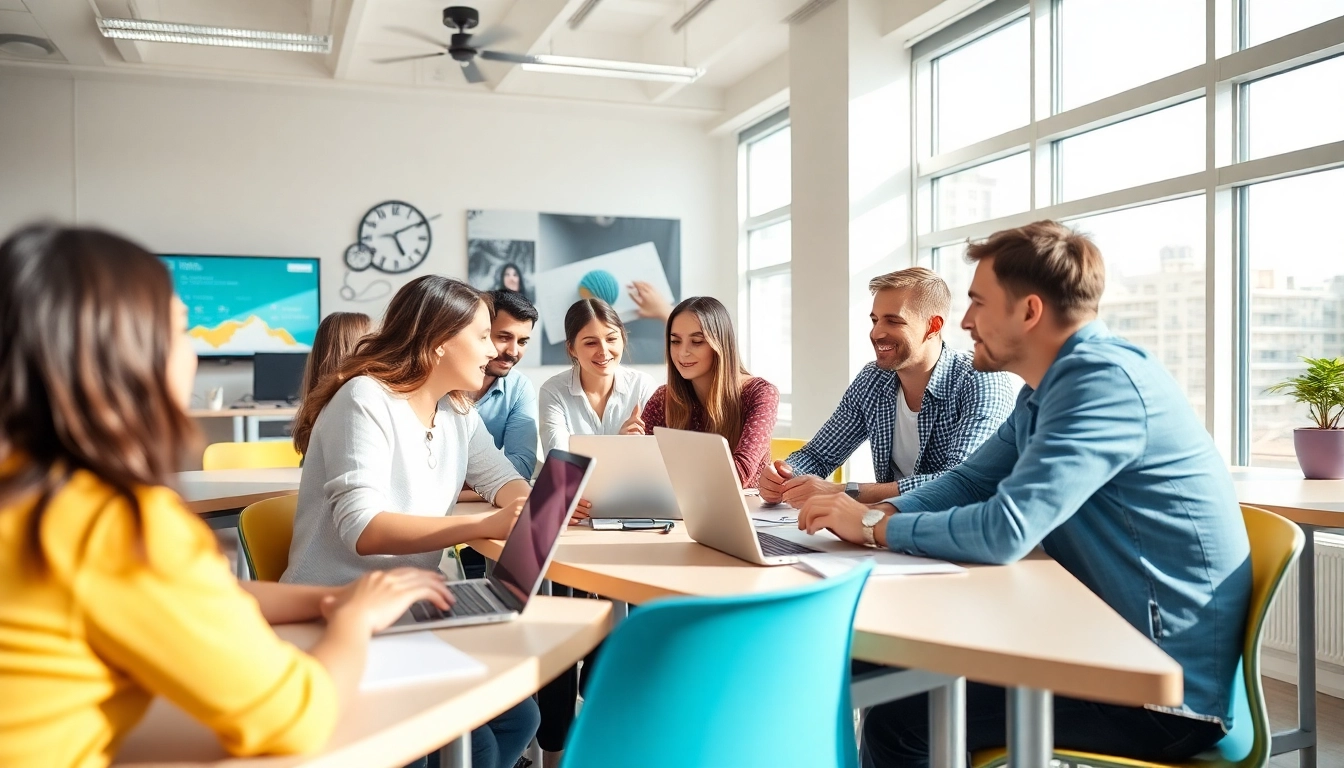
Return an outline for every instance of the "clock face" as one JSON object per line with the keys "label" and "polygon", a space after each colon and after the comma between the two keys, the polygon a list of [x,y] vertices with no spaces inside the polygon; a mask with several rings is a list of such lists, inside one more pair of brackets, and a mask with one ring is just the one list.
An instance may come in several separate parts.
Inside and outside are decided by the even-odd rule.
{"label": "clock face", "polygon": [[372,208],[363,218],[359,227],[359,244],[371,251],[370,265],[381,271],[391,273],[406,272],[421,265],[428,254],[432,240],[429,224],[425,216],[419,210],[407,203],[399,201],[387,201]]}
{"label": "clock face", "polygon": [[347,267],[353,271],[362,271],[371,266],[374,256],[374,251],[368,246],[363,243],[355,243],[348,247],[345,253],[345,260]]}

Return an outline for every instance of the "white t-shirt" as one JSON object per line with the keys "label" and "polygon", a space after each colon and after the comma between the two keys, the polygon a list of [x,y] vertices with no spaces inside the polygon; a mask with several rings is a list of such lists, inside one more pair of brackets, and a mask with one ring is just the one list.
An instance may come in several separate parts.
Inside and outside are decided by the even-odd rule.
{"label": "white t-shirt", "polygon": [[622,365],[616,371],[612,390],[601,417],[597,415],[582,388],[578,366],[574,366],[544,382],[538,393],[540,438],[543,457],[552,449],[568,450],[570,435],[616,435],[637,405],[642,409],[659,385],[651,375]]}
{"label": "white t-shirt", "polygon": [[475,408],[462,415],[440,403],[431,429],[425,428],[405,397],[390,392],[373,378],[361,376],[346,382],[317,417],[305,455],[288,565],[281,582],[332,586],[345,584],[369,571],[409,566],[435,570],[443,553],[439,551],[409,555],[358,555],[354,546],[371,519],[382,511],[439,517],[450,515],[464,481],[489,501],[506,483],[521,477],[494,443]]}
{"label": "white t-shirt", "polygon": [[904,393],[898,389],[896,396],[898,403],[894,429],[891,459],[895,469],[896,479],[902,479],[913,474],[915,465],[920,449],[920,440],[918,424],[919,411],[912,411],[909,407]]}

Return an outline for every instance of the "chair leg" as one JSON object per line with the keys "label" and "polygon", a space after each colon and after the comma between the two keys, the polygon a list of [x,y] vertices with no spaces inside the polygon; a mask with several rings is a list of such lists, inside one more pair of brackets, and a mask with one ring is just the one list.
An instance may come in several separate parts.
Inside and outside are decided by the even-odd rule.
{"label": "chair leg", "polygon": [[470,732],[466,732],[440,750],[440,768],[471,768],[472,763],[471,754],[471,737]]}

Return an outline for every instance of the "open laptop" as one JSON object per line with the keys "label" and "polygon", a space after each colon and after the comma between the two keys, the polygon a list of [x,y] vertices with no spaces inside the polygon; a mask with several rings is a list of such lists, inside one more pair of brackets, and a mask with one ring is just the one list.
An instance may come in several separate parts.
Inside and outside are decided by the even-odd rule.
{"label": "open laptop", "polygon": [[453,582],[447,584],[456,601],[446,613],[427,601],[418,601],[395,623],[382,632],[389,633],[510,621],[518,617],[538,590],[558,545],[560,536],[575,508],[594,465],[590,458],[555,449],[548,454],[530,494],[506,542],[492,573],[487,578]]}
{"label": "open laptop", "polygon": [[696,542],[758,565],[785,565],[797,562],[799,556],[823,551],[756,529],[750,513],[749,503],[743,494],[727,441],[717,434],[693,432],[656,427],[654,432],[689,535]]}
{"label": "open laptop", "polygon": [[636,518],[681,519],[682,515],[656,439],[650,436],[632,435],[573,435],[570,439],[570,452],[590,457],[597,463],[582,496],[592,504],[590,513],[593,518]]}

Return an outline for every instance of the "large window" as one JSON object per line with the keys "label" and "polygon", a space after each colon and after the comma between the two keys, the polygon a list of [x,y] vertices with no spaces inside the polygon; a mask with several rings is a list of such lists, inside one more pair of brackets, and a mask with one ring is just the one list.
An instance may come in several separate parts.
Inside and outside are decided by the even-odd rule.
{"label": "large window", "polygon": [[779,421],[791,421],[791,228],[790,213],[791,191],[791,135],[786,114],[779,114],[741,133],[740,160],[745,180],[742,191],[745,198],[740,230],[743,252],[743,309],[740,319],[746,362],[751,372],[776,384],[780,393]]}
{"label": "large window", "polygon": [[1027,19],[1021,18],[996,31],[935,59],[932,64],[934,84],[934,131],[936,151],[944,152],[956,149],[1027,124],[1030,119],[1030,35]]}
{"label": "large window", "polygon": [[[1170,373],[1230,460],[1241,463],[1294,464],[1291,429],[1306,424],[1304,408],[1265,389],[1303,369],[1302,356],[1344,356],[1344,248],[1329,226],[1344,208],[1344,30],[1344,0],[994,0],[915,44],[916,254],[946,279],[955,296],[945,340],[954,348],[971,346],[959,326],[972,269],[963,259],[966,242],[1041,219],[1056,219],[1093,236],[1107,263],[1107,285],[1099,311],[1111,330],[1145,349]],[[983,81],[944,76],[950,65],[996,50],[1004,65],[982,63]],[[945,116],[953,107],[973,116],[993,115],[970,126],[945,126]],[[1020,31],[1028,29],[1028,89],[1021,88]],[[978,98],[1000,107],[980,112],[969,106]]]}

